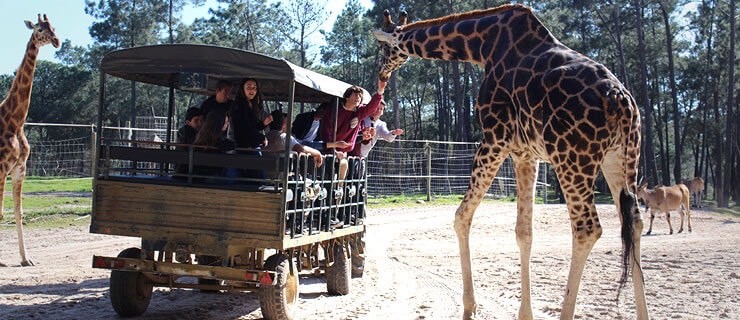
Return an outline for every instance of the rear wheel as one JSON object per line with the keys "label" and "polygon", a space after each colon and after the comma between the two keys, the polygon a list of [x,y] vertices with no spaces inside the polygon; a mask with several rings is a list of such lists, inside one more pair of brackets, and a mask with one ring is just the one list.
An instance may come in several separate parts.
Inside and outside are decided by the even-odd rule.
{"label": "rear wheel", "polygon": [[351,263],[346,256],[342,245],[338,244],[332,245],[333,260],[333,264],[327,268],[326,272],[327,290],[329,294],[336,295],[345,295],[349,293],[349,289],[351,274]]}
{"label": "rear wheel", "polygon": [[275,271],[277,274],[276,284],[272,286],[261,286],[259,290],[260,307],[264,318],[270,320],[289,320],[293,318],[294,311],[298,298],[299,279],[295,267],[292,275],[290,272],[290,260],[285,254],[277,254],[268,258],[265,262],[264,269],[268,271]]}
{"label": "rear wheel", "polygon": [[[153,284],[143,273],[139,272],[124,271],[112,270],[110,280],[110,296],[112,305],[115,311],[122,317],[130,317],[139,315],[146,311],[151,300],[153,288]],[[125,258],[141,258],[141,251],[139,248],[128,248],[119,253],[118,257]]]}

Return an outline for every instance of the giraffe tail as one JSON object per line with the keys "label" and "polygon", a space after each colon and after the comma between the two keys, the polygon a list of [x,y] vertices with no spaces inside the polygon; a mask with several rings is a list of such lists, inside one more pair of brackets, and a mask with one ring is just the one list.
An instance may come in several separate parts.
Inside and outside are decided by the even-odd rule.
{"label": "giraffe tail", "polygon": [[639,259],[635,255],[640,253],[635,252],[635,221],[641,219],[636,194],[636,178],[637,172],[636,165],[639,161],[640,134],[640,115],[634,99],[626,90],[622,89],[612,93],[610,100],[617,106],[616,114],[620,115],[618,129],[620,133],[620,141],[623,152],[623,175],[625,183],[618,198],[621,220],[621,235],[623,244],[622,265],[622,272],[617,293],[617,304],[622,290],[627,283],[632,260],[639,264]]}

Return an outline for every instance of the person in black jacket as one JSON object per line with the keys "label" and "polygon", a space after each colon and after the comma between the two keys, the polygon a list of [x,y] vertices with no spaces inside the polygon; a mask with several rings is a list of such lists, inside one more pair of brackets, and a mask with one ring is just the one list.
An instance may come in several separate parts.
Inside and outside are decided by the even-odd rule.
{"label": "person in black jacket", "polygon": [[215,94],[211,96],[202,102],[200,107],[203,112],[204,120],[208,115],[212,110],[218,109],[227,112],[231,109],[232,102],[229,98],[231,93],[232,87],[231,83],[225,80],[220,80],[217,82],[217,86]]}
{"label": "person in black jacket", "polygon": [[[192,107],[186,110],[185,123],[182,127],[178,129],[176,139],[177,144],[193,144],[194,141],[198,132],[201,127],[204,120],[202,109],[194,107]],[[177,146],[177,150],[183,150],[188,149],[184,146]]]}

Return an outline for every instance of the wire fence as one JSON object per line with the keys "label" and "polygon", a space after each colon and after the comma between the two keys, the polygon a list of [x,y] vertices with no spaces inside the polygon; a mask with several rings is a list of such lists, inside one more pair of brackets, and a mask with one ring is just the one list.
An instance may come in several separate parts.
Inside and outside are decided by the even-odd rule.
{"label": "wire fence", "polygon": [[[464,194],[468,186],[475,154],[478,144],[474,143],[416,140],[397,140],[393,143],[379,142],[368,156],[368,192],[371,196],[425,194],[429,197]],[[26,123],[26,129],[31,147],[31,154],[27,163],[27,174],[33,176],[58,177],[92,177],[92,161],[93,127],[88,125],[49,124]],[[499,170],[487,194],[493,197],[512,197],[516,195],[516,182],[511,159],[507,159]],[[167,130],[159,128],[105,127],[105,132],[113,133],[116,138],[129,138],[136,132],[136,139],[150,141],[163,140]],[[536,186],[536,196],[547,199],[547,166],[543,162],[540,166]],[[55,127],[64,127],[72,138],[56,140],[44,140],[45,132]]]}

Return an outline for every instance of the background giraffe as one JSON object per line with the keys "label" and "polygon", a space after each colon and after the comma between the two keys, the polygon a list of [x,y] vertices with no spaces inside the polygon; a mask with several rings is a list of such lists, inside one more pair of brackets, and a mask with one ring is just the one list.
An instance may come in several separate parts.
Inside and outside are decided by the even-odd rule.
{"label": "background giraffe", "polygon": [[559,42],[527,7],[520,5],[505,5],[492,9],[477,11],[404,25],[406,19],[403,15],[398,25],[394,24],[386,10],[384,31],[374,31],[383,49],[379,78],[384,81],[411,56],[429,59],[466,61],[480,65],[485,74],[476,102],[476,112],[484,135],[475,157],[469,187],[456,213],[454,224],[459,243],[463,283],[464,319],[473,318],[477,307],[474,295],[469,244],[470,227],[474,213],[504,160],[511,154],[515,169],[518,195],[516,233],[521,262],[521,302],[518,319],[532,319],[529,264],[532,241],[532,206],[539,159],[552,163],[567,201],[573,239],[571,265],[560,319],[572,319],[575,311],[576,298],[587,257],[602,232],[594,203],[593,187],[599,168],[603,172],[620,214],[624,251],[622,259],[623,271],[618,291],[622,290],[631,267],[638,319],[648,319],[640,257],[640,240],[643,224],[635,197],[640,140],[640,122],[639,111],[632,96],[608,69]]}
{"label": "background giraffe", "polygon": [[[34,25],[31,21],[25,21],[28,28],[34,30],[29,41],[21,64],[16,74],[7,96],[0,106],[0,177],[2,177],[2,184],[0,184],[0,219],[2,219],[2,204],[6,179],[9,173],[12,179],[15,222],[17,227],[19,248],[21,257],[21,266],[30,266],[34,264],[27,256],[23,235],[22,216],[22,186],[26,171],[26,162],[30,151],[28,142],[23,131],[23,126],[28,112],[36,62],[40,47],[50,43],[57,49],[60,45],[59,40],[55,34],[54,29],[45,15],[38,15],[38,23]],[[5,266],[0,261],[0,266]]]}

